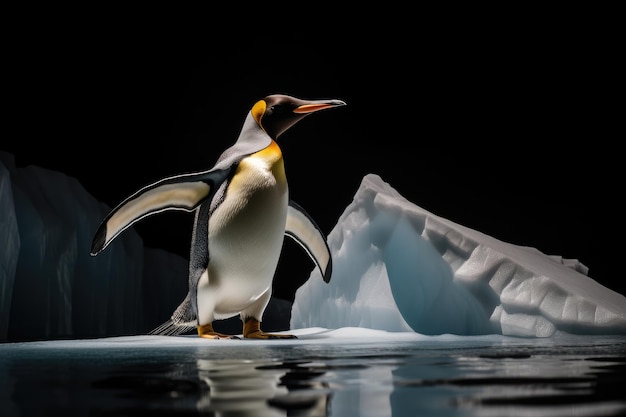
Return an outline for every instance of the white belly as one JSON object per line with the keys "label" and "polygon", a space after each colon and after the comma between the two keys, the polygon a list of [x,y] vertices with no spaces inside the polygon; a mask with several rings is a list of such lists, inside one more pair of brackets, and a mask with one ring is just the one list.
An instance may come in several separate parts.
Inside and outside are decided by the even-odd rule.
{"label": "white belly", "polygon": [[[198,305],[199,315],[207,317],[212,313],[215,319],[224,318],[237,314],[250,305],[270,289],[283,244],[288,204],[287,183],[277,183],[272,176],[262,181],[253,181],[259,188],[236,187],[237,191],[229,191],[229,196],[214,212],[209,222],[209,256],[208,279],[198,287]],[[262,175],[258,171],[252,175]]]}

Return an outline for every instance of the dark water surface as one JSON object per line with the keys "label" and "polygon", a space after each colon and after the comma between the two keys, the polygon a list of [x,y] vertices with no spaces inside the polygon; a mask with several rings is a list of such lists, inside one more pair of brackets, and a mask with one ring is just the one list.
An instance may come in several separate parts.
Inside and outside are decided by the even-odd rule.
{"label": "dark water surface", "polygon": [[0,344],[0,415],[4,417],[23,416],[154,416],[170,415],[237,416],[377,416],[626,416],[626,336],[582,336],[560,335],[547,339],[525,339],[496,336],[467,337],[445,336],[430,337],[418,335],[380,333],[345,329],[333,332],[303,333],[294,341],[205,340],[192,336],[176,337],[140,336],[87,340],[16,343]]}

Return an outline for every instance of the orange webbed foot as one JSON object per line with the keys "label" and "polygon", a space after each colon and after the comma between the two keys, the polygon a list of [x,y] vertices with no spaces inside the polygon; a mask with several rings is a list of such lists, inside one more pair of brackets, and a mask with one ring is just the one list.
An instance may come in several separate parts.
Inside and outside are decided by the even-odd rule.
{"label": "orange webbed foot", "polygon": [[229,335],[216,332],[213,328],[212,323],[209,323],[204,325],[198,325],[197,328],[198,334],[201,338],[212,339],[239,339],[239,337],[234,335]]}
{"label": "orange webbed foot", "polygon": [[260,328],[260,322],[253,318],[247,318],[244,323],[244,329],[243,334],[244,338],[257,339],[297,339],[296,335],[286,334],[277,334],[267,333],[263,332]]}

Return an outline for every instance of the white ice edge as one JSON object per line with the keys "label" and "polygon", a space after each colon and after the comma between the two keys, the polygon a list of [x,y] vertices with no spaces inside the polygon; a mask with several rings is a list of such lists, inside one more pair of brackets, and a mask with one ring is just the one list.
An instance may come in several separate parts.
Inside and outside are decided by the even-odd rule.
{"label": "white ice edge", "polygon": [[313,327],[273,333],[280,334],[294,334],[298,339],[272,339],[268,340],[244,339],[239,335],[240,339],[223,339],[217,340],[200,338],[196,335],[165,336],[147,335],[120,336],[89,339],[76,339],[17,342],[0,344],[0,353],[4,350],[41,349],[123,348],[140,348],[145,347],[156,348],[195,347],[257,347],[261,346],[268,347],[325,344],[348,345],[356,348],[365,347],[369,344],[391,346],[398,344],[415,343],[417,347],[422,343],[425,347],[440,346],[460,347],[458,346],[472,347],[504,344],[510,346],[540,346],[560,344],[585,345],[595,345],[599,343],[619,343],[626,344],[626,336],[616,335],[597,336],[574,335],[559,331],[549,338],[532,338],[501,335],[497,334],[470,336],[447,334],[433,336],[410,332],[391,332],[366,328],[350,327],[331,329]]}

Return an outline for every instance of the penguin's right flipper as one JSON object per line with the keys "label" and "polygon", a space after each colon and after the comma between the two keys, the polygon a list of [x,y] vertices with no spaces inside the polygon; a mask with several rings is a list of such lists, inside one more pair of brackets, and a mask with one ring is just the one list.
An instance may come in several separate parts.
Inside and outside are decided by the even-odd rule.
{"label": "penguin's right flipper", "polygon": [[116,237],[122,232],[136,222],[148,216],[168,210],[177,210],[192,211],[210,196],[215,193],[221,183],[229,177],[230,168],[218,170],[211,170],[198,173],[187,174],[165,178],[139,190],[122,202],[110,212],[100,225],[94,236],[91,248],[91,255],[95,256],[100,252]]}
{"label": "penguin's right flipper", "polygon": [[332,273],[332,257],[325,237],[319,227],[305,210],[293,201],[289,201],[289,206],[286,224],[285,234],[293,239],[302,246],[320,270],[323,280],[327,283],[330,281]]}

